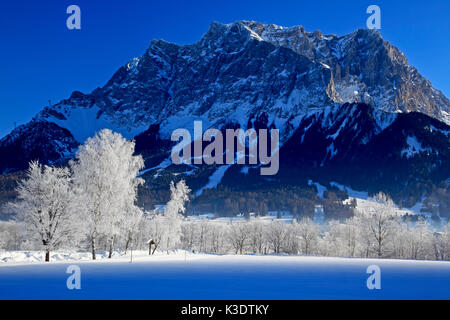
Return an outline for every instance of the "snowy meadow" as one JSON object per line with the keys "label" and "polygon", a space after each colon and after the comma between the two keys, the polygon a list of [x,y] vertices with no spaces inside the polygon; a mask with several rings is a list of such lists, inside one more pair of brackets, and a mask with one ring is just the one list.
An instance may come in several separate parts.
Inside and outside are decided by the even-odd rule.
{"label": "snowy meadow", "polygon": [[[75,261],[62,261],[46,263],[8,264],[0,265],[0,299],[184,299],[192,300],[201,299],[335,299],[448,299],[450,295],[450,262],[335,258],[303,256],[261,255],[226,255],[196,254],[180,251],[158,252],[149,257],[146,251],[134,252],[133,263],[130,262],[131,255],[115,255],[110,259]],[[381,269],[379,289],[368,289],[371,273],[366,271],[374,264]],[[69,289],[72,275],[70,267],[74,265],[80,269],[79,289]]]}

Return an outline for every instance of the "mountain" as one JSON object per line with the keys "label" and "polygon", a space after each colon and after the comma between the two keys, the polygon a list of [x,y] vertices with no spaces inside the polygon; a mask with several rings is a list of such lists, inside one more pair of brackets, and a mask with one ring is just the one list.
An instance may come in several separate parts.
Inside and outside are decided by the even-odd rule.
{"label": "mountain", "polygon": [[161,40],[153,40],[147,51],[139,58],[135,58],[119,69],[105,85],[88,94],[76,91],[67,99],[43,109],[28,123],[15,129],[0,141],[0,172],[6,173],[25,169],[28,161],[36,159],[49,163],[62,163],[72,156],[79,144],[100,129],[107,127],[119,132],[129,139],[136,138],[136,151],[144,155],[147,168],[143,175],[150,184],[164,184],[176,175],[191,180],[191,186],[200,197],[212,193],[204,187],[227,186],[228,181],[243,181],[241,175],[247,176],[242,185],[229,188],[253,190],[270,180],[252,174],[252,167],[174,166],[167,160],[172,146],[170,136],[174,129],[185,128],[192,130],[194,120],[203,120],[203,128],[276,128],[280,130],[280,173],[270,179],[274,189],[293,184],[308,187],[306,181],[314,177],[325,183],[338,181],[369,192],[386,191],[399,201],[407,199],[410,204],[449,178],[450,101],[413,67],[409,65],[404,54],[383,39],[377,31],[361,29],[345,36],[323,35],[320,31],[308,32],[301,26],[287,28],[250,21],[239,21],[231,24],[212,23],[206,34],[196,44],[178,45]]}

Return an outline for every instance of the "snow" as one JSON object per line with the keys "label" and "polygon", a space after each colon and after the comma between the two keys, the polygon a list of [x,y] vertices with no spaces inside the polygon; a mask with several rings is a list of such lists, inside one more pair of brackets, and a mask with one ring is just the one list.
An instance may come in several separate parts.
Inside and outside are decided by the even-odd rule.
{"label": "snow", "polygon": [[259,41],[263,41],[263,39],[255,32],[246,26],[244,26],[250,33],[251,38],[255,39]]}
{"label": "snow", "polygon": [[417,154],[421,153],[422,152],[429,152],[433,151],[429,148],[423,148],[421,144],[417,139],[415,136],[408,136],[407,139],[407,148],[406,148],[401,151],[401,155],[404,156],[409,159],[409,158],[413,157]]}
{"label": "snow", "polygon": [[[239,222],[248,222],[247,218],[242,214],[230,217],[217,217],[212,213],[205,213],[207,214],[191,215],[186,218],[186,221],[193,222],[198,222],[204,220],[208,220],[209,223],[213,223],[217,225],[232,225]],[[267,216],[256,216],[250,212],[250,221],[255,222],[259,222],[267,224],[273,222],[282,222],[288,224],[292,224],[294,220],[293,216],[291,215],[289,211],[280,211],[281,218],[277,218],[278,214],[278,211],[269,211]]]}
{"label": "snow", "polygon": [[249,172],[250,167],[249,166],[246,166],[242,167],[242,168],[240,172],[244,174],[245,175],[247,175]]}
{"label": "snow", "polygon": [[207,184],[201,188],[196,192],[196,196],[200,196],[202,193],[204,189],[211,189],[216,187],[221,181],[225,173],[231,165],[221,165],[209,178],[209,180]]}
{"label": "snow", "polygon": [[397,118],[397,114],[383,111],[384,110],[375,109],[373,114],[378,126],[379,126],[380,130],[384,130],[385,129],[393,123],[396,119]]}
{"label": "snow", "polygon": [[[40,263],[44,263],[45,251],[11,251],[1,252],[0,250],[0,265],[19,265]],[[51,253],[50,258],[52,262],[61,262],[80,261],[91,260],[93,255],[89,252],[61,251],[56,251]],[[97,253],[97,259],[107,259],[109,252],[106,251]],[[117,251],[112,255],[115,257],[122,255]]]}
{"label": "snow", "polygon": [[334,143],[331,143],[327,148],[327,157],[329,154],[329,158],[330,160],[337,154],[338,150],[334,148]]}
{"label": "snow", "polygon": [[[432,222],[431,218],[432,214],[425,212],[421,212],[421,208],[423,207],[423,199],[416,203],[413,207],[409,208],[400,208],[396,205],[394,210],[396,215],[401,215],[399,216],[408,215],[421,215],[425,216],[428,222]],[[357,196],[357,194],[350,195],[351,193],[350,191],[349,194],[350,198],[356,198],[357,203],[356,209],[362,212],[369,212],[373,207],[377,205],[375,201],[367,197],[362,196]],[[349,203],[348,199],[343,203]],[[445,218],[442,218],[444,222],[445,224]],[[360,193],[364,195],[364,191]]]}
{"label": "snow", "polygon": [[[349,197],[349,198],[342,203],[349,204],[351,199],[357,199],[357,204],[356,209],[363,212],[367,212],[371,210],[376,204],[374,200],[370,198],[368,192],[364,191],[359,191],[355,190],[348,186],[343,185],[336,182],[330,182],[330,185],[336,187],[342,191],[346,191]],[[431,219],[431,214],[425,212],[421,212],[421,208],[423,207],[423,203],[424,199],[416,203],[413,207],[409,208],[399,208],[397,205],[394,212],[399,215],[422,215],[427,216],[428,219]],[[319,183],[309,180],[307,185],[315,185],[318,190],[318,196],[323,199],[323,195],[327,188]]]}
{"label": "snow", "polygon": [[444,110],[441,109],[441,113],[444,121],[447,125],[450,125],[450,112],[448,112]]}
{"label": "snow", "polygon": [[345,186],[335,182],[330,182],[330,185],[336,187],[340,190],[343,191],[345,190],[347,193],[349,197],[361,199],[368,199],[368,192],[362,191],[357,191],[347,186]]}
{"label": "snow", "polygon": [[160,134],[162,139],[170,139],[173,132],[178,129],[183,129],[188,130],[192,138],[194,138],[194,121],[201,121],[202,125],[202,131],[204,131],[211,127],[211,124],[207,118],[203,116],[194,116],[186,114],[187,110],[191,110],[192,107],[195,107],[196,103],[190,105],[185,108],[185,112],[179,116],[171,116],[161,123]]}
{"label": "snow", "polygon": [[[148,256],[146,251],[133,252],[133,262],[130,264],[130,252],[126,255],[116,255],[111,259],[103,259],[95,261],[74,261],[69,259],[47,263],[0,264],[0,299],[173,299],[177,300],[182,299],[313,299],[450,299],[450,262],[333,258],[306,256],[258,255],[221,255],[195,254],[182,251],[172,252],[168,254],[160,252],[153,256]],[[381,268],[381,290],[371,290],[367,289],[367,267],[375,264]],[[67,278],[71,275],[66,273],[68,265],[78,265],[81,272],[81,290],[68,290],[66,286]]]}
{"label": "snow", "polygon": [[140,58],[135,57],[127,63],[126,67],[128,72],[132,73],[132,74],[136,75],[138,71],[137,68],[139,64],[140,60]]}
{"label": "snow", "polygon": [[323,198],[324,193],[327,189],[326,187],[316,182],[314,182],[311,180],[309,180],[308,183],[308,185],[315,185],[318,191],[318,196],[321,198]]}
{"label": "snow", "polygon": [[326,136],[328,137],[326,138],[331,138],[332,140],[336,140],[336,139],[339,135],[342,129],[347,125],[348,119],[347,117],[342,123],[338,129],[334,134]]}
{"label": "snow", "polygon": [[[171,165],[172,163],[171,159],[169,158],[168,158],[164,160],[159,164],[157,166],[146,169],[143,170],[139,172],[137,176],[140,177],[146,173],[152,170],[159,169],[165,169]],[[159,170],[158,171],[159,173]]]}
{"label": "snow", "polygon": [[431,124],[429,129],[431,132],[436,131],[441,133],[447,136],[449,136],[450,134],[450,130],[445,130],[439,129],[435,127],[432,125]]}
{"label": "snow", "polygon": [[364,84],[362,84],[356,76],[352,76],[349,80],[342,80],[335,83],[335,89],[342,101],[335,101],[338,102],[350,102],[348,103],[360,102],[360,97],[359,92],[365,92]]}
{"label": "snow", "polygon": [[[127,139],[131,139],[148,128],[148,124],[136,125],[132,127],[128,125],[124,126],[116,123],[104,115],[97,118],[100,110],[96,105],[90,108],[77,107],[66,110],[64,115],[68,120],[62,120],[50,115],[48,120],[55,123],[59,126],[68,130],[71,132],[76,141],[83,143],[85,142],[87,138],[92,137],[95,133],[100,131],[105,128],[107,128],[120,133]],[[133,121],[127,121],[127,123],[133,123]]]}

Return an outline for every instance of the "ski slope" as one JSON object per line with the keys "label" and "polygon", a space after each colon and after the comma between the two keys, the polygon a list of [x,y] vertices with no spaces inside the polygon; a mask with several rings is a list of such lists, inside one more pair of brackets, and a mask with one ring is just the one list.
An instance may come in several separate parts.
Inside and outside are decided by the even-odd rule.
{"label": "ski slope", "polygon": [[[394,260],[361,259],[297,256],[211,255],[186,253],[179,251],[171,254],[159,253],[154,256],[147,256],[145,252],[135,252],[133,262],[130,264],[130,254],[117,256],[112,259],[60,261],[46,263],[38,262],[0,263],[0,299],[197,299],[365,299],[450,299],[450,262]],[[67,267],[75,264],[81,268],[81,290],[69,290],[66,284],[67,278],[71,275],[66,273]],[[378,265],[381,270],[381,289],[368,290],[366,282],[369,276],[366,272],[368,265]]]}

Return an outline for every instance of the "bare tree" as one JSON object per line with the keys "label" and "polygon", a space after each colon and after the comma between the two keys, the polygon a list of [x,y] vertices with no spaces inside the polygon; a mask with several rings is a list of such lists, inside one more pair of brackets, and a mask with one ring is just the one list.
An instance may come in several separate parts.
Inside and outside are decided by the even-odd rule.
{"label": "bare tree", "polygon": [[285,223],[277,221],[270,223],[269,227],[267,229],[267,239],[268,243],[272,248],[275,253],[280,253],[283,245],[286,233],[287,227]]}
{"label": "bare tree", "polygon": [[307,255],[312,253],[312,251],[318,240],[319,234],[319,229],[318,225],[313,222],[310,218],[304,218],[298,223],[296,227],[296,231],[300,244],[300,249],[302,253]]}
{"label": "bare tree", "polygon": [[265,227],[263,222],[257,221],[251,221],[249,224],[249,240],[252,252],[255,253],[263,253],[263,249],[265,245],[266,240],[265,233]]}
{"label": "bare tree", "polygon": [[387,254],[387,247],[390,238],[393,234],[397,223],[398,223],[398,217],[395,212],[395,206],[392,200],[383,193],[380,193],[375,196],[373,205],[368,213],[362,213],[359,226],[363,228],[363,233],[367,232],[369,237],[374,241],[374,249],[377,257],[381,258]]}
{"label": "bare tree", "polygon": [[235,253],[243,254],[248,238],[248,232],[249,230],[247,222],[237,222],[230,225],[230,229],[228,234],[229,238],[231,244],[235,250]]}

